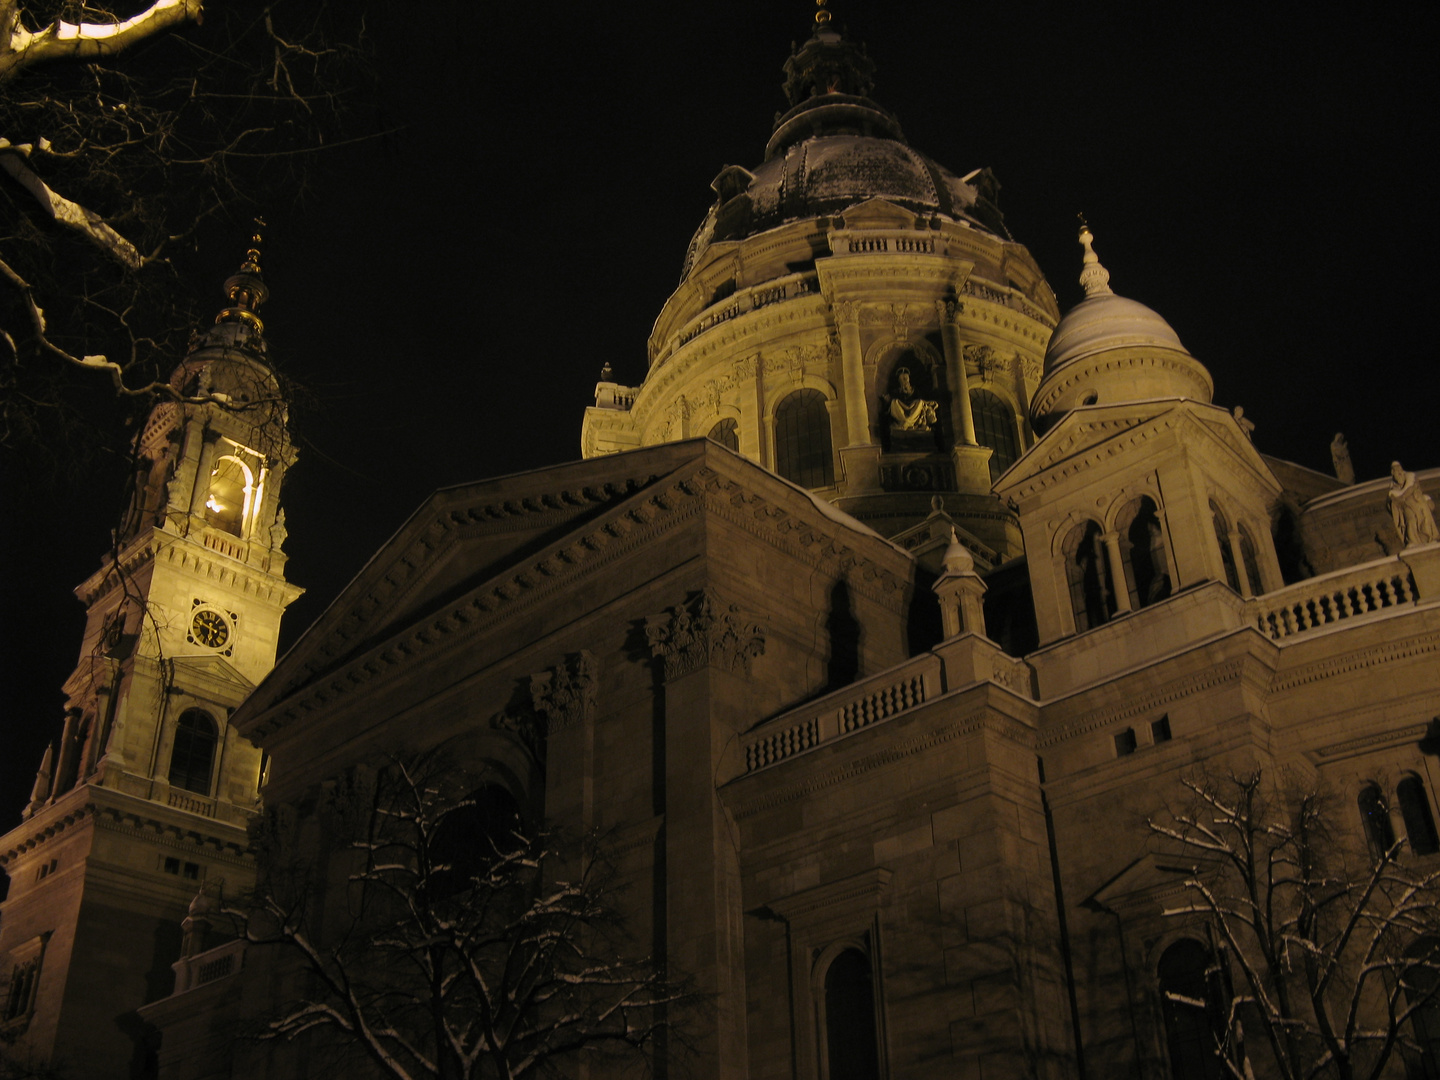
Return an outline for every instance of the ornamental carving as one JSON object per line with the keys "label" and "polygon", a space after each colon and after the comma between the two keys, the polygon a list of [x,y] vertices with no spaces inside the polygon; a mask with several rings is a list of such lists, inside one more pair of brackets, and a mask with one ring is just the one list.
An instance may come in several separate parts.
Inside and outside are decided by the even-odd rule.
{"label": "ornamental carving", "polygon": [[727,604],[706,588],[666,613],[648,618],[645,627],[646,638],[653,657],[663,664],[665,680],[669,681],[709,664],[726,671],[749,675],[753,659],[764,654],[766,630],[743,615],[738,605]]}
{"label": "ornamental carving", "polygon": [[995,376],[1008,370],[1010,366],[1010,359],[1002,355],[991,346],[980,344],[966,344],[962,351],[967,365],[973,366],[986,381],[992,380]]}
{"label": "ornamental carving", "polygon": [[530,693],[535,710],[546,718],[548,732],[559,731],[581,721],[590,722],[594,720],[599,668],[597,659],[588,650],[566,655],[560,664],[544,672],[531,676]]}

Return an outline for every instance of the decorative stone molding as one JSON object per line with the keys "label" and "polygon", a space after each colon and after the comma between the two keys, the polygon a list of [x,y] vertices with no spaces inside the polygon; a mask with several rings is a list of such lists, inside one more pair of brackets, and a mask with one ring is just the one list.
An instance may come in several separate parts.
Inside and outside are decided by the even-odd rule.
{"label": "decorative stone molding", "polygon": [[598,661],[589,651],[567,654],[559,664],[541,673],[532,675],[529,690],[535,710],[547,720],[546,729],[550,734],[562,730],[577,723],[594,721],[599,671]]}
{"label": "decorative stone molding", "polygon": [[738,605],[726,604],[708,587],[665,613],[647,618],[645,630],[647,642],[655,659],[662,662],[666,681],[673,680],[710,663],[729,672],[739,671],[748,677],[754,658],[764,654],[766,629],[743,616]]}

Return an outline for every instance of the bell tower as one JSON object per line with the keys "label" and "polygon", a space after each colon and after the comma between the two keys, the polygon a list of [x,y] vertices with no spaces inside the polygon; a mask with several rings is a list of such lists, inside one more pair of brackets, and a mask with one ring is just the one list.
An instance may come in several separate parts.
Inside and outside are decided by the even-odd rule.
{"label": "bell tower", "polygon": [[22,822],[0,838],[0,865],[10,877],[9,895],[0,912],[0,1034],[21,1059],[67,1067],[76,1075],[109,1075],[125,1061],[140,1063],[151,1050],[134,1009],[167,993],[186,907],[204,882],[243,890],[253,875],[245,828],[257,809],[265,766],[261,752],[229,728],[229,715],[274,665],[281,614],[302,591],[285,580],[283,480],[296,455],[288,434],[285,395],[270,365],[259,309],[267,298],[256,235],[241,267],[223,283],[227,303],[211,327],[195,336],[134,444],[135,474],[129,508],[99,569],[75,589],[88,614],[77,667],[64,685],[67,702],[62,729],[45,753]]}

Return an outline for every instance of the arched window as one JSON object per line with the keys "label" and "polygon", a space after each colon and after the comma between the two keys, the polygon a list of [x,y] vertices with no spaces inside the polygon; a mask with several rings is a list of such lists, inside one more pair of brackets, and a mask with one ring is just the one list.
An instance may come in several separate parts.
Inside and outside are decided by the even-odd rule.
{"label": "arched window", "polygon": [[1014,411],[997,395],[982,388],[969,392],[976,438],[979,445],[993,448],[993,452],[989,461],[990,477],[993,482],[1019,458],[1019,442]]}
{"label": "arched window", "polygon": [[1243,592],[1229,537],[1229,526],[1221,510],[1214,500],[1210,500],[1209,504],[1215,536],[1217,541],[1227,584],[1238,593]]}
{"label": "arched window", "polygon": [[1067,536],[1063,549],[1068,584],[1077,633],[1107,622],[1115,610],[1109,567],[1100,525],[1092,520],[1075,525]]}
{"label": "arched window", "polygon": [[1419,776],[1409,775],[1402,779],[1397,787],[1397,798],[1411,849],[1415,854],[1430,855],[1440,851],[1440,842],[1424,785]]}
{"label": "arched window", "polygon": [[827,969],[824,981],[826,1043],[828,1080],[880,1080],[874,989],[870,960],[859,948],[847,948],[837,955]]}
{"label": "arched window", "polygon": [[1245,524],[1241,522],[1237,526],[1239,537],[1241,556],[1252,595],[1260,595],[1265,591],[1260,574],[1255,544],[1251,535]]}
{"label": "arched window", "polygon": [[435,832],[429,851],[432,873],[426,884],[436,897],[452,896],[470,887],[500,855],[515,851],[521,843],[522,819],[517,802],[507,789],[497,784],[487,784],[474,791],[446,814]]}
{"label": "arched window", "polygon": [[187,709],[180,717],[176,724],[169,771],[169,782],[171,786],[205,795],[210,795],[212,766],[218,738],[218,730],[214,719],[200,709]]}
{"label": "arched window", "polygon": [[1363,827],[1368,842],[1374,854],[1389,851],[1396,842],[1387,807],[1378,785],[1370,783],[1361,788],[1357,801]]}
{"label": "arched window", "polygon": [[710,430],[707,437],[733,451],[739,452],[738,436],[738,425],[736,420],[732,418],[719,420]]}
{"label": "arched window", "polygon": [[238,536],[243,536],[243,525],[252,489],[252,476],[247,466],[235,457],[227,456],[219,459],[211,475],[209,489],[205,505],[206,521],[214,527]]}
{"label": "arched window", "polygon": [[1210,970],[1212,966],[1209,951],[1198,940],[1180,939],[1164,951],[1158,965],[1158,975],[1172,1080],[1217,1080],[1222,1074],[1222,1065],[1218,1053],[1219,1037],[1224,1031],[1219,999]]}
{"label": "arched window", "polygon": [[1150,498],[1143,496],[1132,501],[1122,509],[1116,524],[1122,558],[1132,609],[1138,609],[1166,598],[1171,594],[1171,581],[1163,534],[1155,504]]}
{"label": "arched window", "polygon": [[1436,993],[1437,984],[1440,980],[1440,938],[1428,936],[1419,939],[1405,951],[1405,958],[1413,962],[1402,971],[1401,982],[1404,987],[1407,1003],[1414,1007],[1421,1002],[1411,1016],[1413,1035],[1420,1048],[1419,1060],[1413,1063],[1419,1067],[1406,1074],[1429,1080],[1440,1077],[1440,993]]}
{"label": "arched window", "polygon": [[831,486],[834,482],[829,416],[824,395],[813,389],[802,389],[792,393],[781,401],[775,412],[776,445],[775,449],[776,471],[783,477],[803,487],[814,488]]}

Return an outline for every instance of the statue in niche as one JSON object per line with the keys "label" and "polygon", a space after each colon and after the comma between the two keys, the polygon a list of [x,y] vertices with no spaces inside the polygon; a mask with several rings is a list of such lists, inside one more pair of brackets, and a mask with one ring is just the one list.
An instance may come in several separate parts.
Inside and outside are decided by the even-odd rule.
{"label": "statue in niche", "polygon": [[1330,446],[1334,470],[1338,479],[1345,485],[1353,485],[1355,481],[1355,473],[1348,447],[1348,443],[1343,434],[1337,432]]}
{"label": "statue in niche", "polygon": [[938,419],[938,403],[921,397],[914,387],[909,367],[902,366],[897,369],[895,377],[895,392],[888,396],[888,409],[892,431],[930,432]]}
{"label": "statue in niche", "polygon": [[1433,500],[1421,489],[1414,473],[1405,471],[1397,460],[1391,463],[1392,484],[1387,494],[1387,504],[1403,548],[1435,543],[1440,539],[1433,513]]}

